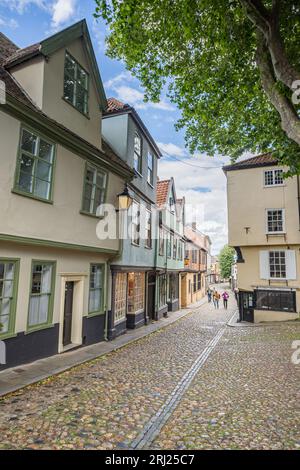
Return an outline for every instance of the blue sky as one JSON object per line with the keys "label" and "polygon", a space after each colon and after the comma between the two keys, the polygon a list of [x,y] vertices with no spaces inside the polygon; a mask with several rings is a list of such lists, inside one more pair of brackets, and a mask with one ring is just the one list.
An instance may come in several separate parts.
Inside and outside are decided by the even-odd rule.
{"label": "blue sky", "polygon": [[113,96],[135,107],[164,154],[159,165],[159,177],[164,178],[174,177],[178,197],[185,196],[187,204],[194,207],[193,212],[197,214],[198,220],[198,228],[211,236],[213,244],[213,253],[218,253],[220,249],[227,241],[226,190],[226,180],[220,166],[229,160],[224,158],[210,158],[204,155],[198,155],[190,156],[184,145],[184,131],[176,132],[174,126],[180,115],[175,106],[169,102],[166,96],[162,96],[160,103],[143,103],[143,91],[138,82],[126,69],[123,63],[107,58],[105,54],[105,42],[106,28],[103,22],[94,20],[93,15],[95,4],[93,0],[0,0],[0,30],[16,43],[20,48],[35,43],[81,19],[86,18],[94,47],[107,97]]}

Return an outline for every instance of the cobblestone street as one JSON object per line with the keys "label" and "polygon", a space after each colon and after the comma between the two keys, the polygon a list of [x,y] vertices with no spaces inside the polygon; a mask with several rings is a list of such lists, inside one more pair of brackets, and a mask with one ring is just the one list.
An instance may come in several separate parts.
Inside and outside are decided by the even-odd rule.
{"label": "cobblestone street", "polygon": [[[295,449],[300,447],[300,366],[291,363],[292,341],[300,338],[300,322],[256,327],[230,327],[225,325],[237,308],[231,298],[228,311],[214,309],[213,305],[205,304],[171,325],[105,356],[3,398],[0,402],[1,449],[115,449],[146,448],[155,449]],[[143,442],[143,437],[149,429],[154,431]]]}

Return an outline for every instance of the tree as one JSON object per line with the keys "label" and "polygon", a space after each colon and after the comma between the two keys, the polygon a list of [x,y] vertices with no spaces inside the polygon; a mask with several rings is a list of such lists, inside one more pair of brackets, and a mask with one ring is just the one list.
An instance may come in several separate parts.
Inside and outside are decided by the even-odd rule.
{"label": "tree", "polygon": [[230,278],[231,274],[231,269],[232,265],[234,262],[235,250],[227,245],[225,245],[221,251],[219,256],[219,260],[221,276],[224,280]]}
{"label": "tree", "polygon": [[255,153],[272,151],[278,159],[289,166],[291,174],[300,173],[300,130],[299,105],[293,102],[300,92],[296,87],[300,87],[300,74],[298,68],[300,61],[300,6],[297,0],[125,0],[96,0],[95,18],[103,17],[109,26],[110,32],[107,41],[109,56],[124,60],[126,66],[140,81],[145,90],[145,100],[158,101],[162,90],[167,86],[169,99],[179,107],[182,114],[176,128],[186,128],[186,143],[192,153],[205,152],[212,156],[219,154],[228,155],[234,160],[247,151]]}

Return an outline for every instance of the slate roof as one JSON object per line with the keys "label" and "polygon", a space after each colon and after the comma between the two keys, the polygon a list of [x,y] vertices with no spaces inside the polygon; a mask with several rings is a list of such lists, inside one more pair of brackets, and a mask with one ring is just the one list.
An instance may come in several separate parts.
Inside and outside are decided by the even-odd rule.
{"label": "slate roof", "polygon": [[229,171],[258,167],[265,166],[277,165],[278,164],[278,160],[270,153],[266,153],[256,156],[252,157],[242,161],[236,162],[236,163],[224,166],[223,169],[224,172]]}
{"label": "slate roof", "polygon": [[19,49],[13,42],[2,33],[0,31],[0,64]]}

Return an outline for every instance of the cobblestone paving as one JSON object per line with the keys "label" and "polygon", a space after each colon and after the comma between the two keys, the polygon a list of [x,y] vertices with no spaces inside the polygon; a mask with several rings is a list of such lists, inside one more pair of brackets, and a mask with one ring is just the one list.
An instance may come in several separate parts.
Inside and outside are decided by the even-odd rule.
{"label": "cobblestone paving", "polygon": [[[127,448],[164,403],[180,380],[209,342],[224,325],[235,307],[232,302],[228,311],[215,311],[212,305],[204,305],[184,318],[166,328],[110,354],[18,392],[0,400],[0,449],[100,449]],[[299,415],[295,409],[299,402],[299,367],[290,363],[292,339],[300,338],[300,324],[260,328],[229,328],[215,350],[199,372],[177,408],[151,448],[251,448],[255,447],[294,448],[299,444]]]}
{"label": "cobblestone paving", "polygon": [[291,361],[292,350],[291,345],[293,340],[300,339],[300,325],[282,324],[277,326],[269,326],[261,328],[228,328],[218,345],[196,377],[179,405],[151,447],[155,449],[300,449],[300,365],[293,365]]}

